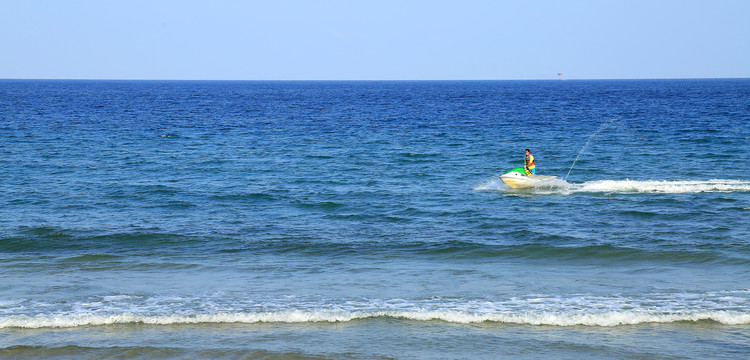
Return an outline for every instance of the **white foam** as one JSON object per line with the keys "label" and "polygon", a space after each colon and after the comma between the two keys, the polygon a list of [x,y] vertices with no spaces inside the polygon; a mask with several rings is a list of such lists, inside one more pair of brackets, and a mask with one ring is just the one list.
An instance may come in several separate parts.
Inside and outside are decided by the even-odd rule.
{"label": "white foam", "polygon": [[504,185],[500,180],[492,180],[474,187],[473,190],[482,191],[493,190],[511,193],[520,193],[568,195],[574,193],[690,193],[715,192],[750,192],[750,181],[722,179],[702,180],[666,180],[662,181],[656,180],[606,180],[590,181],[582,183],[570,183],[562,179],[551,179],[542,182],[533,188],[527,189],[513,189]]}
{"label": "white foam", "polygon": [[455,310],[393,310],[349,312],[343,311],[317,311],[289,310],[274,312],[249,312],[179,315],[150,315],[127,313],[104,315],[81,314],[37,315],[32,316],[22,315],[0,317],[0,328],[67,328],[85,326],[98,326],[123,324],[170,325],[236,323],[248,324],[263,323],[329,323],[348,322],[359,319],[390,318],[418,321],[443,321],[451,323],[468,324],[490,322],[527,325],[574,326],[597,326],[606,327],[652,323],[694,322],[708,320],[727,325],[750,325],[750,313],[737,311],[703,311],[672,313],[656,313],[633,311],[613,311],[597,313],[575,312],[544,312],[498,313],[467,312]]}
{"label": "white foam", "polygon": [[508,187],[502,183],[502,181],[496,178],[495,179],[489,180],[484,183],[481,184],[474,187],[473,190],[477,191],[500,190],[507,189]]}
{"label": "white foam", "polygon": [[521,193],[525,194],[530,193],[535,193],[539,194],[544,193],[569,193],[572,187],[570,183],[558,178],[542,180],[532,188],[515,189],[507,186],[500,180],[496,178],[485,182],[472,188],[474,191],[501,191],[511,193]]}
{"label": "white foam", "polygon": [[576,186],[573,192],[599,192],[622,193],[689,193],[712,192],[750,192],[750,181],[717,179],[707,180],[671,180],[667,181],[645,180],[627,180],[606,180],[585,182]]}
{"label": "white foam", "polygon": [[486,322],[531,325],[576,326],[611,326],[708,320],[727,325],[750,325],[750,310],[747,306],[750,295],[750,290],[732,290],[712,293],[660,293],[644,294],[635,298],[582,295],[569,296],[553,295],[534,295],[489,300],[485,299],[435,298],[423,299],[322,299],[278,298],[272,299],[240,297],[123,297],[115,296],[94,297],[71,303],[45,303],[20,301],[2,302],[6,306],[0,307],[0,328],[63,328],[125,324],[169,325],[215,323],[329,323],[348,322],[361,319],[392,318],[414,321],[441,321],[463,324],[482,323]]}

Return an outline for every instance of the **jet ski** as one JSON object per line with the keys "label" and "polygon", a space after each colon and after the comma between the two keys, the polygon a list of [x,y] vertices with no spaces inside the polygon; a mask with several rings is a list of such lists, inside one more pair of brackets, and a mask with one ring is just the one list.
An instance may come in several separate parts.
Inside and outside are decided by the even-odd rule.
{"label": "jet ski", "polygon": [[532,188],[540,184],[542,181],[556,178],[556,176],[534,175],[536,174],[527,173],[523,168],[517,167],[500,176],[500,179],[508,186],[512,188],[522,189],[525,188]]}

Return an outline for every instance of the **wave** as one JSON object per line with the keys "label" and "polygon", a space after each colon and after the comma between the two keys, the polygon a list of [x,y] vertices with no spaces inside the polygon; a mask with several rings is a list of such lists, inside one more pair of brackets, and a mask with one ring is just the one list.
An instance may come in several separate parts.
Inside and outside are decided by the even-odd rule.
{"label": "wave", "polygon": [[307,256],[348,257],[354,256],[407,258],[416,257],[447,259],[485,259],[498,258],[521,259],[553,259],[557,261],[598,261],[617,262],[642,261],[738,264],[750,264],[750,248],[744,243],[737,243],[659,244],[644,242],[637,244],[595,243],[583,242],[576,237],[517,230],[507,232],[508,239],[524,238],[524,242],[502,243],[497,244],[468,241],[419,241],[394,243],[385,241],[353,241],[349,242],[325,241],[315,238],[294,238],[251,240],[234,237],[206,237],[159,233],[126,233],[106,235],[75,235],[74,231],[46,229],[47,234],[6,237],[0,237],[0,251],[13,253],[54,254],[59,256],[58,261],[73,262],[97,262],[111,260],[117,255],[118,266],[123,265],[131,255],[153,255],[197,253],[228,254],[244,253],[251,254],[277,254]]}
{"label": "wave", "polygon": [[604,313],[556,313],[550,312],[511,314],[485,314],[447,310],[437,311],[421,310],[365,311],[361,312],[289,310],[276,312],[247,312],[183,315],[147,315],[131,313],[104,315],[80,314],[26,316],[22,315],[0,317],[0,328],[22,328],[31,329],[54,328],[68,328],[86,326],[99,326],[129,324],[160,325],[214,324],[231,323],[247,324],[268,323],[337,323],[384,318],[417,321],[439,321],[462,324],[491,323],[525,325],[574,326],[588,326],[609,327],[627,325],[710,321],[725,325],[750,325],[750,313],[737,311],[701,311],[667,314],[631,311],[612,311]]}
{"label": "wave", "polygon": [[528,189],[515,189],[505,186],[501,180],[492,180],[474,187],[473,190],[481,191],[494,190],[506,192],[512,194],[543,194],[566,195],[577,193],[658,193],[668,194],[716,192],[726,193],[733,192],[750,192],[750,181],[725,179],[699,180],[625,180],[601,180],[578,183],[570,183],[561,179],[550,179],[542,182],[534,188]]}
{"label": "wave", "polygon": [[[715,262],[745,264],[750,264],[750,258],[746,247],[741,247],[722,244],[701,247],[701,250],[686,248],[676,248],[672,246],[665,248],[656,247],[648,249],[608,244],[597,244],[581,246],[574,246],[556,245],[541,243],[525,243],[509,245],[496,245],[459,242],[449,242],[438,244],[421,244],[416,251],[424,255],[440,256],[444,258],[470,259],[493,258],[554,259],[560,261],[601,260],[609,262],[622,261],[672,261],[677,262],[686,261],[690,263],[706,263]],[[560,242],[566,239],[552,239]]]}
{"label": "wave", "polygon": [[190,247],[203,248],[209,244],[204,237],[155,232],[139,231],[130,233],[92,234],[75,230],[40,227],[33,227],[13,235],[0,237],[0,251],[17,252],[62,251],[70,252],[85,251],[115,251],[119,253],[140,252],[157,248],[181,248]]}
{"label": "wave", "polygon": [[60,346],[26,345],[14,345],[0,349],[0,358],[21,359],[148,359],[280,359],[292,359],[296,360],[309,359],[330,359],[326,357],[311,355],[301,351],[279,351],[240,349],[229,349],[225,348],[200,350],[196,349],[173,347],[171,343],[160,346],[102,346],[92,347],[72,345]]}
{"label": "wave", "polygon": [[[750,325],[750,309],[746,306],[750,289],[710,293],[694,294],[677,293],[645,294],[640,297],[563,296],[543,295],[494,299],[464,299],[436,297],[428,299],[319,299],[305,301],[294,298],[280,299],[249,299],[249,293],[234,297],[225,295],[194,298],[166,297],[162,298],[119,296],[92,298],[69,304],[63,309],[60,304],[30,304],[26,300],[0,303],[0,328],[67,328],[85,326],[101,326],[122,324],[167,325],[236,323],[243,324],[274,323],[340,323],[384,319],[392,319],[421,322],[438,321],[460,324],[475,324],[479,323],[500,324],[607,327],[659,323],[673,323],[709,321],[725,325]],[[34,313],[51,307],[56,308],[54,313]],[[206,308],[217,309],[206,313]]]}

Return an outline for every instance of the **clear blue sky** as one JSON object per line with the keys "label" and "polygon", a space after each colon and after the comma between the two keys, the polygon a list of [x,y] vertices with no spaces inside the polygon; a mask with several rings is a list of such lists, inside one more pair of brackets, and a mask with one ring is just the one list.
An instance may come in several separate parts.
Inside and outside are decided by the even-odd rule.
{"label": "clear blue sky", "polygon": [[428,1],[392,0],[298,1],[276,0],[247,1],[71,0],[0,0],[0,78],[129,79],[337,80],[438,79],[555,79],[559,71],[568,79],[750,77],[750,0],[608,0]]}

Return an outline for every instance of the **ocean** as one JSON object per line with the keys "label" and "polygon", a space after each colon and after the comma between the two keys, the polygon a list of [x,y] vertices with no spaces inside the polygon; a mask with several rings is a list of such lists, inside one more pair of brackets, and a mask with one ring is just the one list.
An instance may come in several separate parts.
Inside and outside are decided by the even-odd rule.
{"label": "ocean", "polygon": [[[0,358],[13,359],[519,359],[747,359],[750,343],[750,79],[693,80],[443,81],[118,81],[0,80]],[[498,176],[522,163],[526,147],[536,157],[537,173],[559,177],[533,189],[511,189]]]}

